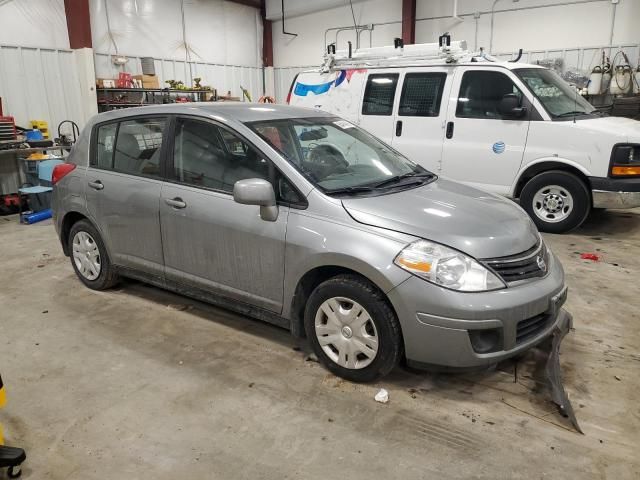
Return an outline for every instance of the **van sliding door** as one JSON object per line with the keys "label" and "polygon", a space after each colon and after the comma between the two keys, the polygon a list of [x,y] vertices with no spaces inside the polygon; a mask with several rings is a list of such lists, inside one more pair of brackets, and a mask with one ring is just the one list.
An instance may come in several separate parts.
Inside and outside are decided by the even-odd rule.
{"label": "van sliding door", "polygon": [[374,69],[368,74],[363,96],[359,125],[372,134],[381,139],[386,143],[391,144],[393,132],[393,114],[396,98],[396,92],[400,74],[398,69],[388,70],[380,70]]}
{"label": "van sliding door", "polygon": [[399,100],[394,110],[394,114],[392,145],[402,153],[415,162],[435,173],[441,173],[442,146],[445,130],[448,102],[453,76],[453,69],[445,67],[406,68],[402,76],[402,86],[400,90]]}

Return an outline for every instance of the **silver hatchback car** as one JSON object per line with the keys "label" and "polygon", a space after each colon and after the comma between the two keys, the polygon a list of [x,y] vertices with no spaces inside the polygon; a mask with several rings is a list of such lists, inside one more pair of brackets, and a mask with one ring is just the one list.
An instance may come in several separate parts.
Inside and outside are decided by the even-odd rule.
{"label": "silver hatchback car", "polygon": [[121,276],[132,277],[286,327],[297,337],[307,337],[320,361],[335,374],[353,381],[371,381],[389,372],[403,358],[412,366],[479,367],[525,352],[551,335],[555,327],[570,323],[570,315],[561,308],[567,294],[562,266],[546,246],[527,214],[512,201],[441,178],[429,172],[348,121],[322,112],[292,107],[257,104],[202,104],[137,107],[98,115],[89,122],[67,160],[54,173],[53,207],[56,230],[80,280],[91,289],[107,289]]}

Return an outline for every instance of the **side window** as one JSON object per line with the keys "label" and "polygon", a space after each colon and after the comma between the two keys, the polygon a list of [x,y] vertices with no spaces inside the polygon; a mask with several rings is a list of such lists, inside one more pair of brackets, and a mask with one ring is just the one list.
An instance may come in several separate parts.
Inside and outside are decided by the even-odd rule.
{"label": "side window", "polygon": [[234,134],[207,122],[189,119],[179,119],[176,126],[176,133],[174,147],[174,179],[180,182],[191,185],[205,187],[232,193],[234,184],[239,180],[255,178],[269,179],[269,173],[270,164],[256,150]]}
{"label": "side window", "polygon": [[117,123],[110,124],[99,126],[97,132],[97,146],[94,159],[92,159],[91,165],[103,169],[107,169],[111,170],[113,167],[113,154],[117,129]]}
{"label": "side window", "polygon": [[392,113],[393,105],[399,74],[371,74],[368,78],[363,99],[362,114],[369,115],[390,116]]}
{"label": "side window", "polygon": [[456,111],[456,116],[466,118],[493,119],[501,119],[503,118],[498,109],[500,102],[504,95],[509,94],[515,94],[518,98],[521,106],[522,104],[523,94],[507,75],[500,72],[488,71],[468,71],[463,74]]}
{"label": "side window", "polygon": [[135,175],[160,177],[160,164],[161,146],[166,122],[165,118],[144,118],[125,121],[121,122],[118,128],[113,165],[114,170]]}
{"label": "side window", "polygon": [[438,117],[440,106],[447,74],[443,72],[433,73],[423,73],[407,73],[404,78],[398,114],[402,116]]}

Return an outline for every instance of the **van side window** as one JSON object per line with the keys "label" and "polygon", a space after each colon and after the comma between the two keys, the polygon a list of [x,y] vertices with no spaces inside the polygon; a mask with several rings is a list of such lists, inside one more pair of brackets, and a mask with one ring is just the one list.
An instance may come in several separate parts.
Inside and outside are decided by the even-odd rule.
{"label": "van side window", "polygon": [[115,146],[113,169],[120,172],[136,175],[156,177],[160,177],[160,164],[161,146],[163,139],[163,133],[165,129],[166,119],[162,118],[140,118],[121,122],[119,126]]}
{"label": "van side window", "polygon": [[92,159],[91,165],[103,169],[111,170],[113,167],[113,154],[117,129],[117,123],[110,124],[104,125],[98,127],[97,136],[97,147],[94,160]]}
{"label": "van side window", "polygon": [[372,74],[368,77],[363,100],[362,115],[371,115],[390,116],[392,113],[393,105],[399,74]]}
{"label": "van side window", "polygon": [[447,75],[445,72],[421,73],[407,73],[404,78],[401,95],[398,113],[402,116],[438,117],[440,106]]}
{"label": "van side window", "polygon": [[460,88],[456,112],[456,116],[466,118],[495,119],[504,119],[498,108],[501,100],[505,94],[516,94],[522,105],[523,94],[507,75],[499,72],[489,71],[466,71],[463,76]]}
{"label": "van side window", "polygon": [[269,162],[263,158],[257,151],[237,136],[230,132],[210,123],[189,119],[179,119],[176,126],[174,153],[173,178],[178,182],[190,185],[205,187],[231,193],[235,183],[239,180],[254,178],[260,178],[269,180]]}

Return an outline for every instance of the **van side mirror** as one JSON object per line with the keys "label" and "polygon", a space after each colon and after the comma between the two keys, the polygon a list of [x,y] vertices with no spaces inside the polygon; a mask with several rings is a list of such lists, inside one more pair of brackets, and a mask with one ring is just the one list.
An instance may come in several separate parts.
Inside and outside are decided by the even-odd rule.
{"label": "van side mirror", "polygon": [[266,180],[257,178],[247,179],[238,181],[234,184],[233,193],[233,198],[235,202],[247,205],[255,205],[260,206],[260,215],[263,220],[268,221],[276,221],[278,217],[278,208],[276,201],[275,192],[271,183]]}
{"label": "van side mirror", "polygon": [[517,95],[513,93],[508,93],[503,96],[498,106],[499,113],[506,117],[515,118],[519,118],[523,116],[526,112],[526,107],[520,106],[520,101]]}

